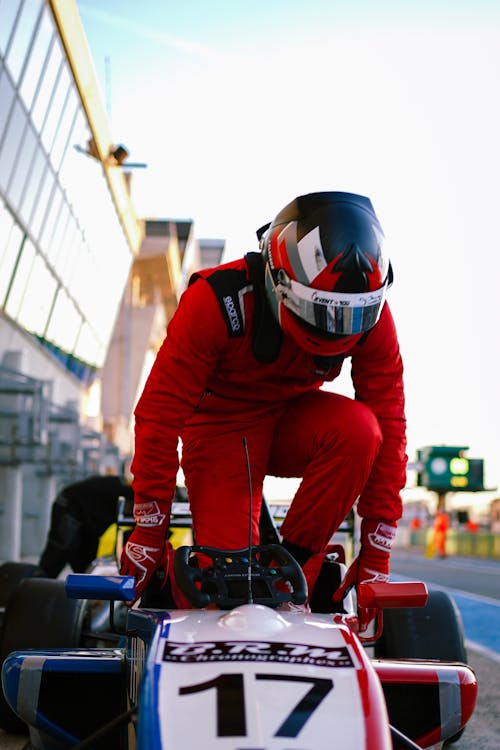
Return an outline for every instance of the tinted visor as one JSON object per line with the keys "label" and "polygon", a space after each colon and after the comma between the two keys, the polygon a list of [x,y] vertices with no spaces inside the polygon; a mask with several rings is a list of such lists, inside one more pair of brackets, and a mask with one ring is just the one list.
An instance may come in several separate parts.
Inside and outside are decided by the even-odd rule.
{"label": "tinted visor", "polygon": [[278,300],[288,309],[302,320],[320,331],[332,334],[351,335],[365,332],[371,329],[378,320],[384,303],[387,280],[379,290],[362,293],[328,292],[308,287],[290,279],[286,279],[278,277],[278,283],[273,285]]}

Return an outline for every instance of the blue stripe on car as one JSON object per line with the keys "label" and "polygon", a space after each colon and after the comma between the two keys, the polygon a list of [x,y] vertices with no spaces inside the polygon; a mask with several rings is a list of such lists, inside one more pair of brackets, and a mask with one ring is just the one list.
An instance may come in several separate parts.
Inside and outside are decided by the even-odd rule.
{"label": "blue stripe on car", "polygon": [[168,637],[170,622],[164,619],[159,637],[155,637],[155,642],[151,644],[145,669],[142,679],[138,704],[139,708],[137,728],[137,750],[161,750],[161,739],[159,713],[160,709],[159,700],[159,688],[161,669],[162,664],[154,664],[159,643],[163,639]]}

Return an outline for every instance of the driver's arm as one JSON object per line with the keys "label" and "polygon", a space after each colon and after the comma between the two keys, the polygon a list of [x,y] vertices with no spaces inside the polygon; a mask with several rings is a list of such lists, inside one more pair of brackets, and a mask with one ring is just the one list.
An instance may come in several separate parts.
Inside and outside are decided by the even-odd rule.
{"label": "driver's arm", "polygon": [[165,541],[169,525],[171,502],[174,495],[177,473],[179,468],[178,441],[185,423],[199,402],[206,388],[207,382],[216,365],[220,352],[227,340],[227,330],[214,295],[208,284],[200,279],[185,292],[167,330],[167,335],[159,351],[135,411],[135,450],[131,470],[133,477],[135,527],[122,554],[121,573],[136,576],[138,584],[135,595],[139,598],[153,572],[157,568],[165,554]]}

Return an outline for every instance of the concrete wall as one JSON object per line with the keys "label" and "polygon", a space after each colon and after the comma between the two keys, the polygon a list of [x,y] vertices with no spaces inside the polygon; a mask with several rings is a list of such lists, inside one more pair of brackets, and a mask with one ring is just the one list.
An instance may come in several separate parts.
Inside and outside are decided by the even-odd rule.
{"label": "concrete wall", "polygon": [[14,364],[14,359],[16,363],[13,368],[31,377],[44,379],[52,382],[52,399],[55,403],[63,405],[69,402],[80,403],[82,388],[80,383],[47,352],[31,337],[6,318],[0,313],[0,363],[7,364],[5,357],[6,352],[16,353],[10,361]]}
{"label": "concrete wall", "polygon": [[[471,556],[489,558],[500,558],[500,534],[493,534],[479,531],[475,533],[462,531],[457,529],[451,529],[447,532],[446,539],[446,552],[450,555]],[[408,546],[415,547],[419,547],[425,550],[430,550],[432,544],[434,533],[432,528],[415,531],[411,531],[408,535]]]}

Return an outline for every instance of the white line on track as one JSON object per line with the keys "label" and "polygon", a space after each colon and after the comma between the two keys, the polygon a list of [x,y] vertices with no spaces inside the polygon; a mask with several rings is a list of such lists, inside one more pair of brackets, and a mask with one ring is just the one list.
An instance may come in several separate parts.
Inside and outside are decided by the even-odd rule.
{"label": "white line on track", "polygon": [[[450,568],[457,570],[472,571],[483,573],[489,575],[494,575],[500,577],[500,561],[492,558],[491,563],[482,559],[472,558],[464,558],[458,559],[448,556],[443,562],[443,567]],[[419,558],[419,564],[424,565],[439,564],[439,559],[435,558],[425,558]],[[400,554],[400,558],[402,562],[415,561],[415,556]]]}
{"label": "white line on track", "polygon": [[457,570],[461,570],[470,572],[472,571],[489,575],[500,577],[500,567],[496,564],[489,565],[475,560],[466,561],[450,560],[448,557],[446,563],[447,567]]}
{"label": "white line on track", "polygon": [[[436,590],[440,590],[466,597],[472,600],[500,608],[500,600],[473,593],[463,590],[442,585],[432,582],[428,582],[428,587]],[[403,576],[395,573],[394,580],[400,579],[408,581],[415,580],[407,576]]]}
{"label": "white line on track", "polygon": [[467,639],[466,642],[466,647],[471,650],[477,652],[481,655],[500,664],[500,654],[486,647],[481,644],[471,640]]}

